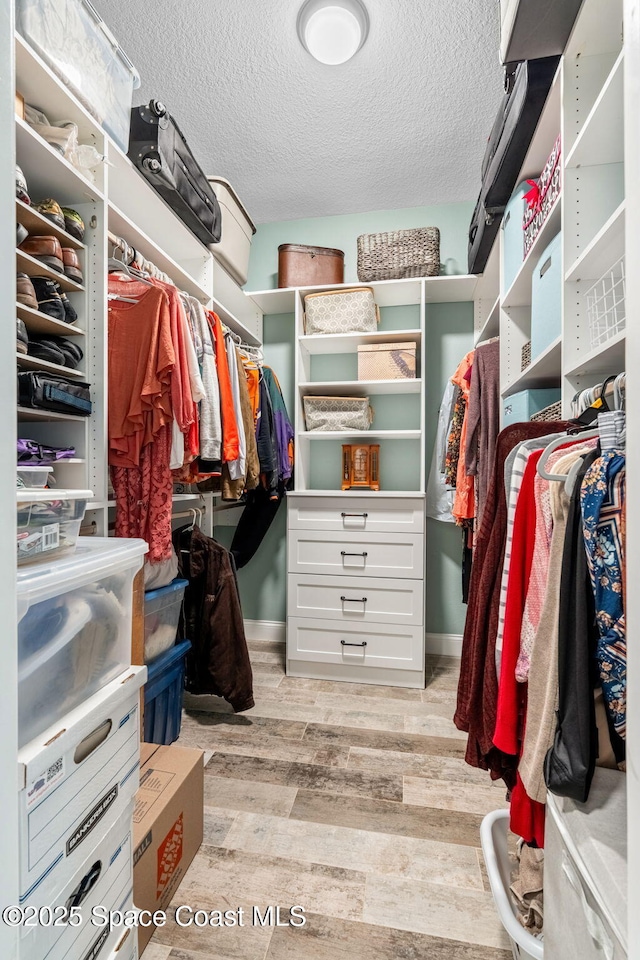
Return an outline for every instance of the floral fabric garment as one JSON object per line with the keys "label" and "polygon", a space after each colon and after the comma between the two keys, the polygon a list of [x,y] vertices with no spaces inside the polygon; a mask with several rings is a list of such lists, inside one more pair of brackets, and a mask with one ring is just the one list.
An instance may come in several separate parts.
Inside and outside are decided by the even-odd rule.
{"label": "floral fabric garment", "polygon": [[605,701],[616,732],[624,739],[626,734],[626,640],[623,598],[624,544],[623,536],[626,474],[624,454],[619,450],[608,450],[595,460],[585,476],[581,490],[581,501],[585,543],[588,566],[595,598],[596,618],[599,636],[596,654]]}
{"label": "floral fabric garment", "polygon": [[454,405],[450,429],[447,441],[447,447],[444,472],[445,482],[450,487],[455,488],[460,454],[460,445],[462,432],[462,428],[466,411],[466,399],[463,393],[459,392]]}

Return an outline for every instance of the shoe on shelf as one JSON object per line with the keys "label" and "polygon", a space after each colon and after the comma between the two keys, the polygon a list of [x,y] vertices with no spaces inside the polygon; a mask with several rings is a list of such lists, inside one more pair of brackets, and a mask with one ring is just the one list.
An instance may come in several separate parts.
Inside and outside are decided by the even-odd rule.
{"label": "shoe on shelf", "polygon": [[47,266],[60,273],[64,273],[64,264],[61,244],[55,236],[30,236],[21,244],[19,249],[45,264]]}
{"label": "shoe on shelf", "polygon": [[26,180],[20,166],[16,165],[16,197],[28,205],[32,204],[28,193],[28,189]]}
{"label": "shoe on shelf", "polygon": [[48,337],[31,337],[28,342],[28,355],[37,359],[63,366],[65,365],[65,355],[56,342],[58,338]]}
{"label": "shoe on shelf", "polygon": [[22,224],[18,223],[16,225],[16,246],[20,246],[20,244],[28,237],[28,231]]}
{"label": "shoe on shelf", "polygon": [[35,292],[37,298],[38,310],[52,318],[62,321],[66,321],[66,311],[56,282],[46,277],[32,277],[31,279]]}
{"label": "shoe on shelf", "polygon": [[82,285],[83,283],[83,275],[81,270],[79,258],[77,252],[73,248],[62,248],[64,273],[68,278]]}
{"label": "shoe on shelf", "polygon": [[28,335],[26,326],[23,320],[17,317],[17,339],[16,348],[18,353],[25,355],[28,351]]}
{"label": "shoe on shelf", "polygon": [[70,301],[65,292],[59,290],[59,294],[62,301],[65,313],[64,320],[67,324],[72,324],[76,322],[78,318],[77,313]]}
{"label": "shoe on shelf", "polygon": [[17,283],[16,298],[18,303],[36,310],[39,308],[38,301],[32,280],[25,273],[17,273]]}
{"label": "shoe on shelf", "polygon": [[74,209],[66,207],[62,207],[62,212],[64,216],[66,232],[82,243],[85,232],[85,225],[79,213]]}
{"label": "shoe on shelf", "polygon": [[35,210],[52,222],[56,226],[63,230],[65,229],[65,218],[62,209],[56,200],[51,198],[47,198],[33,205]]}

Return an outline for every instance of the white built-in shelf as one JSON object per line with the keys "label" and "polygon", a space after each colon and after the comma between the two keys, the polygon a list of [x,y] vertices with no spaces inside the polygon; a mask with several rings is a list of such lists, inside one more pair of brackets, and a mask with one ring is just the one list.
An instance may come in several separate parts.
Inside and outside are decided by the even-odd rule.
{"label": "white built-in shelf", "polygon": [[75,336],[86,336],[85,331],[80,329],[74,324],[69,324],[50,317],[44,313],[17,302],[16,305],[16,310],[18,317],[24,321],[28,331],[41,335],[49,334],[68,337]]}
{"label": "white built-in shelf", "polygon": [[625,202],[623,201],[567,271],[565,277],[566,282],[577,281],[596,281],[623,256],[625,249]]}
{"label": "white built-in shelf", "polygon": [[84,416],[73,415],[38,409],[18,406],[17,411],[18,421],[63,422],[67,421],[72,422],[85,422],[89,419]]}
{"label": "white built-in shelf", "polygon": [[83,292],[85,288],[81,285],[70,279],[66,275],[48,267],[45,263],[18,249],[17,248],[16,253],[17,270],[31,277],[46,277],[56,282],[64,292]]}
{"label": "white built-in shelf", "polygon": [[240,336],[243,342],[249,345],[259,346],[261,343],[260,339],[253,333],[229,310],[219,301],[215,298],[211,298],[211,309],[220,317],[221,321],[229,327],[232,331]]}
{"label": "white built-in shelf", "polygon": [[526,306],[531,304],[532,279],[534,271],[543,253],[550,242],[560,232],[561,222],[561,196],[559,196],[554,204],[511,285],[502,298],[502,309],[514,307]]}
{"label": "white built-in shelf", "polygon": [[297,288],[282,288],[248,292],[247,294],[265,315],[270,315],[293,314],[295,311],[295,300],[297,292]]}
{"label": "white built-in shelf", "polygon": [[570,377],[583,374],[603,374],[610,375],[621,372],[624,368],[625,362],[626,331],[623,330],[598,346],[583,354],[581,358],[571,363],[570,367],[565,370],[565,376]]}
{"label": "white built-in shelf", "polygon": [[622,43],[622,2],[611,0],[604,6],[601,0],[584,0],[565,51],[565,58],[586,57],[598,56],[604,54],[616,54],[620,51]]}
{"label": "white built-in shelf", "polygon": [[354,488],[349,490],[343,491],[339,489],[327,490],[318,489],[302,490],[295,490],[287,494],[288,497],[334,497],[338,494],[348,497],[367,498],[377,498],[384,497],[384,499],[391,498],[405,499],[409,498],[418,499],[424,498],[426,494],[422,491],[410,490],[401,491],[397,490],[386,490],[375,491],[358,488]]}
{"label": "white built-in shelf", "polygon": [[561,64],[560,64],[553,81],[544,107],[520,172],[516,182],[519,183],[526,179],[539,177],[551,152],[561,129]]}
{"label": "white built-in shelf", "polygon": [[419,440],[421,437],[421,430],[379,430],[371,429],[359,431],[358,430],[350,431],[320,431],[322,430],[310,431],[304,430],[297,433],[298,438],[325,440],[347,440],[350,438],[360,440],[364,438],[368,438],[374,442],[378,440]]}
{"label": "white built-in shelf", "polygon": [[17,162],[21,167],[26,178],[30,198],[35,202],[51,196],[61,205],[73,207],[88,200],[104,200],[102,192],[63,157],[60,152],[52,147],[24,121],[16,116],[16,148]]}
{"label": "white built-in shelf", "polygon": [[25,370],[38,370],[56,374],[64,377],[75,378],[82,380],[86,380],[86,374],[82,371],[26,355],[17,353],[17,366]]}
{"label": "white built-in shelf", "polygon": [[300,382],[299,387],[300,393],[304,395],[327,396],[360,396],[383,395],[404,395],[420,393],[422,386],[422,380],[417,378],[405,378],[407,379],[342,381],[324,381]]}
{"label": "white built-in shelf", "polygon": [[535,389],[556,386],[560,384],[561,371],[562,337],[557,337],[549,347],[533,360],[531,364],[508,384],[502,392],[504,398],[522,390]]}
{"label": "white built-in shelf", "polygon": [[475,344],[499,335],[500,317],[500,297],[498,296],[483,323],[475,335]]}
{"label": "white built-in shelf", "polygon": [[63,229],[60,228],[49,219],[16,197],[16,220],[25,227],[32,236],[52,235],[58,238],[62,246],[79,250],[85,250],[85,245]]}
{"label": "white built-in shelf", "polygon": [[110,200],[108,206],[108,223],[110,231],[123,239],[144,257],[170,277],[179,289],[183,290],[206,305],[210,299],[210,293],[169,254],[158,243],[152,239]]}
{"label": "white built-in shelf", "polygon": [[108,194],[113,207],[119,211],[125,211],[128,223],[135,224],[141,235],[155,238],[167,256],[181,265],[185,272],[198,281],[210,256],[209,250],[187,227],[140,173],[126,155],[110,138],[107,143],[109,164],[108,177]]}
{"label": "white built-in shelf", "polygon": [[71,120],[77,125],[79,142],[83,144],[93,144],[97,148],[101,146],[104,133],[98,121],[87,110],[20,34],[15,33],[15,44],[16,90],[25,98],[26,103],[33,105],[45,113],[50,121]]}
{"label": "white built-in shelf", "polygon": [[459,275],[457,276],[442,276],[425,278],[425,299],[426,303],[472,302],[474,298],[479,279],[476,275]]}
{"label": "white built-in shelf", "polygon": [[387,330],[368,333],[334,334],[322,334],[301,336],[298,341],[301,347],[310,354],[315,355],[341,353],[348,353],[357,350],[357,345],[393,342],[414,342],[419,344],[421,339],[421,332],[418,328],[411,330]]}
{"label": "white built-in shelf", "polygon": [[474,296],[475,301],[485,301],[492,304],[498,296],[500,291],[500,235],[501,231],[498,231],[484,269],[483,273],[479,276]]}
{"label": "white built-in shelf", "polygon": [[565,164],[567,168],[572,168],[624,162],[624,93],[623,89],[624,55],[621,51],[602,89],[584,123],[583,127],[566,159]]}
{"label": "white built-in shelf", "polygon": [[[199,493],[185,494],[173,494],[172,501],[175,503],[187,502],[196,500],[200,501],[205,496],[216,498],[221,496],[221,493],[211,492]],[[118,501],[111,499],[104,502],[94,503],[93,508],[100,508],[115,509]],[[239,504],[240,506],[244,506],[244,504]]]}

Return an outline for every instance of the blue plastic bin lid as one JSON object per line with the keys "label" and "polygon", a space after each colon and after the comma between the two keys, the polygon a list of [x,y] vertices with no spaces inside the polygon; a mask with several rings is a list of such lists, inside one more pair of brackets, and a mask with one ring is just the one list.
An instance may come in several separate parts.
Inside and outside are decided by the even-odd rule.
{"label": "blue plastic bin lid", "polygon": [[190,640],[183,640],[172,647],[147,666],[147,687],[160,676],[168,672],[186,656],[192,646]]}
{"label": "blue plastic bin lid", "polygon": [[145,592],[145,601],[151,601],[156,599],[184,589],[189,585],[189,581],[182,579],[174,579],[171,583],[166,586]]}

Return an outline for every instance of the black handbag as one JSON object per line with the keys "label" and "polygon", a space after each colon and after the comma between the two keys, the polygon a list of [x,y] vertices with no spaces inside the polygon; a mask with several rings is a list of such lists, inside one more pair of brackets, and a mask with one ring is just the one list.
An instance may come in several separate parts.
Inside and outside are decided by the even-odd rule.
{"label": "black handbag", "polygon": [[145,178],[169,205],[196,237],[206,244],[217,243],[221,237],[221,212],[215,193],[188,145],[178,125],[159,100],[151,100],[149,104],[132,108],[128,156]]}
{"label": "black handbag", "polygon": [[86,416],[90,416],[92,411],[92,404],[90,396],[90,385],[82,382],[68,380],[62,377],[48,374],[40,371],[18,372],[18,402],[20,406],[48,410],[54,412]]}

